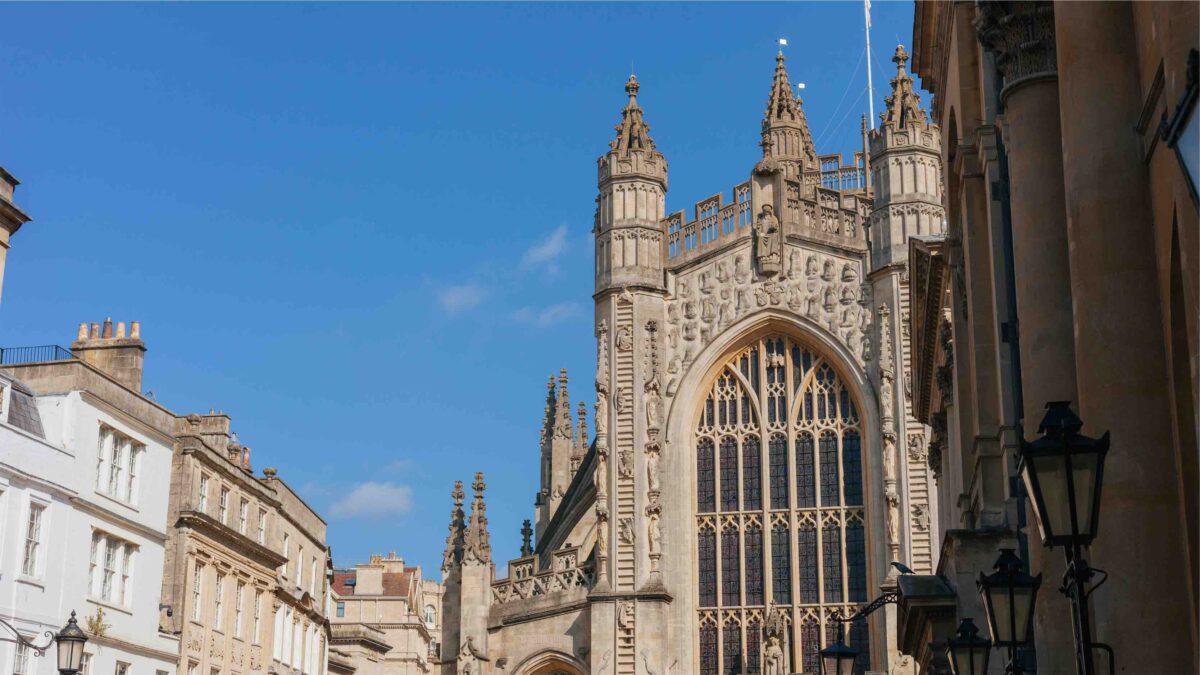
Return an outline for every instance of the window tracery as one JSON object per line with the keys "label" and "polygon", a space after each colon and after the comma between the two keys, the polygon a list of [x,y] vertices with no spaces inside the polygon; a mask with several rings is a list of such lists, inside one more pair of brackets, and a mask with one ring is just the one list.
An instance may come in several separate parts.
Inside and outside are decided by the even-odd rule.
{"label": "window tracery", "polygon": [[[764,611],[773,606],[784,610],[788,631],[788,672],[817,672],[819,650],[838,637],[840,626],[830,617],[835,610],[848,615],[867,599],[866,537],[863,480],[863,446],[859,415],[854,398],[831,362],[803,343],[778,334],[761,338],[730,355],[718,371],[697,416],[695,443],[696,471],[699,672],[704,673],[759,673]],[[864,623],[850,627],[851,645],[869,645],[869,627]],[[869,667],[870,653],[864,650],[863,667]]]}

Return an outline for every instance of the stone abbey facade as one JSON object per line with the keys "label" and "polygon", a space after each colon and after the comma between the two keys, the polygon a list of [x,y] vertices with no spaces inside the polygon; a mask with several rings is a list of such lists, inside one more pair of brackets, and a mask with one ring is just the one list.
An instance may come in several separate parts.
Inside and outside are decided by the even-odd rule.
{"label": "stone abbey facade", "polygon": [[[482,474],[475,477],[468,516],[462,483],[456,486],[444,562],[442,674],[490,673],[816,673],[818,651],[841,635],[839,621],[896,583],[895,560],[921,574],[932,574],[938,558],[936,495],[927,457],[927,430],[911,413],[908,262],[909,238],[943,233],[941,131],[920,106],[901,46],[894,57],[897,69],[878,130],[863,129],[863,150],[846,166],[839,155],[818,155],[799,99],[792,91],[782,53],[778,56],[762,127],[763,156],[727,201],[722,192],[696,203],[693,217],[665,211],[668,163],[650,135],[632,75],[626,85],[628,100],[608,151],[599,158],[595,240],[595,333],[597,341],[592,439],[583,403],[573,416],[566,373],[550,380],[541,444],[541,488],[536,499],[536,533],[499,579],[491,555]],[[896,659],[895,614],[890,609],[848,626],[847,635],[867,671],[887,671]]]}

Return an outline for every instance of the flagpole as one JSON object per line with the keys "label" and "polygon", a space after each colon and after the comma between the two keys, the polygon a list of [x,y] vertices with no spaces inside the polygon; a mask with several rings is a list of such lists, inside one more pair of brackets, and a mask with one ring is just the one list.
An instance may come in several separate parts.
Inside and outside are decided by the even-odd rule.
{"label": "flagpole", "polygon": [[864,13],[866,44],[866,50],[868,89],[868,99],[870,128],[874,130],[875,118],[873,106],[874,101],[872,75],[872,57],[870,43],[870,30],[871,26],[870,11],[870,0],[864,0]]}

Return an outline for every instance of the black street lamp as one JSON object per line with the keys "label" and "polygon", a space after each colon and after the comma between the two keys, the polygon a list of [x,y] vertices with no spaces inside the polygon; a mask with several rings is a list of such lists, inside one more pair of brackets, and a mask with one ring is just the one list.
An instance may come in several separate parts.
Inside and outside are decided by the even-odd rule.
{"label": "black street lamp", "polygon": [[955,636],[947,639],[947,655],[954,675],[986,675],[988,662],[992,645],[990,640],[978,636],[978,629],[971,618],[963,618]]}
{"label": "black street lamp", "polygon": [[57,669],[61,675],[77,675],[82,665],[83,647],[88,638],[84,632],[78,627],[74,611],[72,611],[69,620],[62,630],[57,633],[47,631],[43,634],[47,639],[45,644],[39,645],[26,638],[10,624],[4,620],[0,620],[0,625],[8,629],[16,638],[16,642],[32,650],[35,657],[44,656],[52,641],[57,644]]}
{"label": "black street lamp", "polygon": [[821,675],[854,675],[854,670],[857,651],[844,643],[844,633],[845,629],[843,624],[842,629],[843,635],[837,643],[828,646],[820,651]]}
{"label": "black street lamp", "polygon": [[76,675],[82,667],[82,661],[85,645],[88,639],[83,630],[79,628],[73,610],[66,625],[54,638],[57,645],[58,669],[61,675]]}
{"label": "black street lamp", "polygon": [[[1107,572],[1089,567],[1082,555],[1082,549],[1092,542],[1097,533],[1104,461],[1109,445],[1109,433],[1097,439],[1081,435],[1082,421],[1069,407],[1069,402],[1047,402],[1045,415],[1038,428],[1041,437],[1031,442],[1022,440],[1018,468],[1030,496],[1043,543],[1047,547],[1064,546],[1067,567],[1060,591],[1071,600],[1077,668],[1079,675],[1095,675],[1093,649],[1101,649],[1107,652],[1110,664],[1109,672],[1116,672],[1114,655],[1110,646],[1092,640],[1087,597],[1107,579]],[[1086,586],[1096,573],[1104,575],[1099,584],[1089,590]]]}
{"label": "black street lamp", "polygon": [[1019,675],[1023,672],[1016,658],[1017,650],[1025,646],[1031,630],[1036,597],[1041,581],[1041,575],[1033,577],[1023,571],[1022,562],[1012,549],[1003,549],[994,566],[995,572],[989,575],[980,574],[977,585],[986,614],[986,620],[993,644],[998,647],[1007,647],[1009,653],[1008,674]]}

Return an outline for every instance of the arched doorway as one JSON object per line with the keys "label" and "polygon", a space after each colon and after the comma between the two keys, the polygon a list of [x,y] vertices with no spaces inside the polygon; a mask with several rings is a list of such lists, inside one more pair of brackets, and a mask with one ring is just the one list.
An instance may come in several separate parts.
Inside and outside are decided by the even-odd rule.
{"label": "arched doorway", "polygon": [[[867,599],[867,548],[861,408],[839,364],[800,338],[769,331],[725,353],[705,381],[693,419],[695,560],[696,566],[697,647],[701,674],[761,672],[760,646],[771,606],[782,609],[787,625],[788,672],[818,672],[817,651],[838,638],[840,626],[830,618],[835,610],[846,616]],[[864,622],[851,627],[848,641],[861,650],[864,669],[870,665],[869,628]]]}
{"label": "arched doorway", "polygon": [[557,652],[548,652],[529,658],[516,672],[522,675],[584,675],[584,670],[573,658]]}

